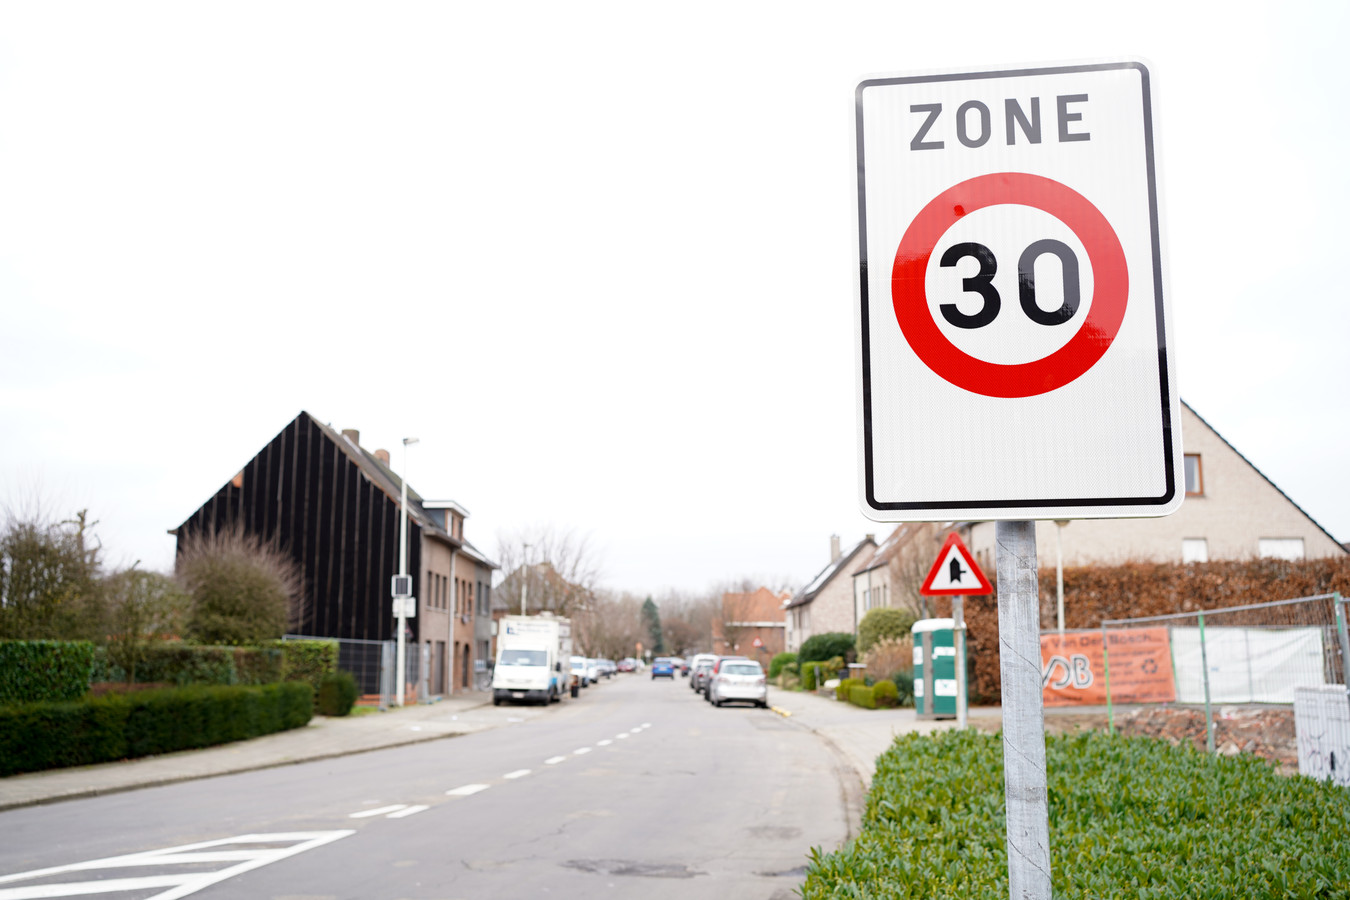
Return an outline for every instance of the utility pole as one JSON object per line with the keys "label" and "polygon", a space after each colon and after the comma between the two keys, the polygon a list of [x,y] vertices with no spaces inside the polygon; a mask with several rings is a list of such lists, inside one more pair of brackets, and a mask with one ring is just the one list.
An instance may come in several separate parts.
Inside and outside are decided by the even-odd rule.
{"label": "utility pole", "polygon": [[[406,687],[406,615],[408,598],[398,598],[397,621],[396,684],[396,706],[403,706]],[[408,489],[407,468],[407,447],[418,442],[418,438],[403,438],[404,451],[401,478],[400,525],[400,549],[399,572],[400,576],[408,577],[408,518],[407,495]]]}

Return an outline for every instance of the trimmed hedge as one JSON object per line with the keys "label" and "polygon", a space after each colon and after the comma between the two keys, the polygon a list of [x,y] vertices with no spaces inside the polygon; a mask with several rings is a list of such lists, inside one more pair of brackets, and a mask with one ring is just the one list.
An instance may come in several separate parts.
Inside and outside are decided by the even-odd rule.
{"label": "trimmed hedge", "polygon": [[37,703],[0,707],[0,776],[109,761],[216,745],[303,726],[313,717],[313,691],[304,683],[284,683],[258,686],[196,686],[120,695],[116,694],[75,702]]}
{"label": "trimmed hedge", "polygon": [[323,676],[317,695],[317,710],[320,715],[340,717],[348,715],[355,703],[358,696],[358,688],[353,674],[344,670]]}
{"label": "trimmed hedge", "polygon": [[893,708],[900,705],[899,692],[897,685],[892,681],[883,679],[872,686],[873,697],[878,708]]}
{"label": "trimmed hedge", "polygon": [[318,692],[325,676],[338,673],[339,645],[336,640],[284,640],[273,642],[270,646],[280,651],[282,655],[282,678],[287,681],[303,681],[309,683]]}
{"label": "trimmed hedge", "polygon": [[847,699],[853,705],[868,709],[877,709],[877,704],[875,700],[874,689],[858,682],[850,688]]}
{"label": "trimmed hedge", "polygon": [[[1184,744],[1174,748],[1165,741],[1089,732],[1047,740],[1048,802],[1052,875],[1056,897],[1173,900],[1291,897],[1342,900],[1350,895],[1350,801],[1344,788],[1299,776],[1283,776],[1262,760],[1250,756],[1214,757]],[[957,897],[967,900],[1006,900],[1008,892],[1001,737],[967,729],[901,736],[879,757],[859,837],[833,854],[813,850],[801,894],[807,900],[877,897],[899,900]]]}
{"label": "trimmed hedge", "polygon": [[783,652],[774,655],[771,659],[767,675],[770,679],[775,678],[780,674],[784,666],[788,664],[797,662],[798,658],[797,654],[792,652]]}
{"label": "trimmed hedge", "polygon": [[856,678],[851,677],[841,679],[835,690],[836,700],[850,700],[850,690],[856,686],[865,686],[865,680],[861,678]]}
{"label": "trimmed hedge", "polygon": [[[142,683],[163,683],[184,686],[195,684],[228,685],[255,685],[276,683],[282,681],[284,668],[284,651],[274,646],[260,647],[226,647],[193,645],[175,641],[147,645],[136,667],[135,680]],[[129,680],[128,673],[110,661],[105,651],[100,647],[92,680],[100,682],[124,682]]]}
{"label": "trimmed hedge", "polygon": [[0,641],[0,704],[71,701],[83,696],[88,690],[94,665],[95,645],[84,641],[44,641]]}
{"label": "trimmed hedge", "polygon": [[810,636],[803,643],[797,656],[801,663],[830,660],[838,656],[845,661],[851,656],[854,649],[854,634],[843,632],[827,632]]}

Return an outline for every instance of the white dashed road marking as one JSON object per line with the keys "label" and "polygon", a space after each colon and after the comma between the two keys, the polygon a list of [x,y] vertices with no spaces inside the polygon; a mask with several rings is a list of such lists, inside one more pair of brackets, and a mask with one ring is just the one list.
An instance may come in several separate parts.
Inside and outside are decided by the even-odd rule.
{"label": "white dashed road marking", "polygon": [[430,808],[428,805],[413,805],[388,815],[387,818],[396,819],[407,817],[424,811]]}
{"label": "white dashed road marking", "polygon": [[611,739],[605,739],[597,742],[597,746],[607,746],[613,743]]}
{"label": "white dashed road marking", "polygon": [[545,764],[550,765],[555,765],[564,761],[565,761],[566,757],[564,756],[555,756],[545,760]]}
{"label": "white dashed road marking", "polygon": [[615,736],[619,739],[625,739],[629,737],[629,733],[621,733]]}
{"label": "white dashed road marking", "polygon": [[360,811],[350,814],[350,818],[363,818],[372,817],[395,813],[408,807],[404,804],[400,804]]}
{"label": "white dashed road marking", "polygon": [[510,780],[521,778],[531,773],[531,769],[519,769],[504,775],[503,778]]}
{"label": "white dashed road marking", "polygon": [[[46,879],[43,884],[17,887],[0,887],[0,900],[36,900],[40,898],[71,897],[120,892],[141,892],[163,888],[159,893],[143,896],[143,900],[176,900],[233,877],[354,834],[352,830],[340,831],[254,834],[19,873],[0,877],[0,886],[29,879]],[[159,866],[170,867],[171,874],[55,883],[49,878],[75,872],[94,872],[122,868],[150,869]],[[238,864],[211,871],[183,872],[180,866],[224,862]],[[253,846],[286,844],[290,846]]]}
{"label": "white dashed road marking", "polygon": [[574,751],[574,755],[582,755],[591,752],[591,747],[584,747],[578,749]]}
{"label": "white dashed road marking", "polygon": [[450,796],[469,796],[488,789],[491,786],[487,784],[468,784],[445,792]]}

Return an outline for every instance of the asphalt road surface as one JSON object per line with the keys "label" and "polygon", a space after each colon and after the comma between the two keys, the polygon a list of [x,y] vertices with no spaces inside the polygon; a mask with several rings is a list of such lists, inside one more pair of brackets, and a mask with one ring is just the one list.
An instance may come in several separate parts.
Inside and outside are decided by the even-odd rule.
{"label": "asphalt road surface", "polygon": [[471,735],[324,761],[0,813],[0,900],[97,895],[142,900],[184,897],[292,900],[348,900],[482,898],[729,897],[770,900],[794,897],[811,846],[833,849],[848,835],[845,786],[851,774],[821,738],[771,711],[745,707],[713,708],[678,679],[673,682],[637,675],[616,677],[552,708],[487,707],[474,713],[499,720],[501,727]]}

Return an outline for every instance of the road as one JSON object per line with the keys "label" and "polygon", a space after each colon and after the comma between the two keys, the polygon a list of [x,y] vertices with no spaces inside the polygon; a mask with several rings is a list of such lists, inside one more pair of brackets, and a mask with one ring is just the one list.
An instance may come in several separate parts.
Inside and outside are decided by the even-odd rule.
{"label": "road", "polygon": [[485,708],[475,712],[497,726],[475,734],[347,757],[0,813],[0,900],[97,894],[143,900],[183,897],[294,900],[497,898],[689,897],[693,894],[777,900],[794,897],[810,847],[835,848],[848,834],[844,792],[850,773],[830,747],[808,730],[766,709],[709,706],[679,679],[673,682],[626,675],[587,689],[579,699],[549,708]]}

